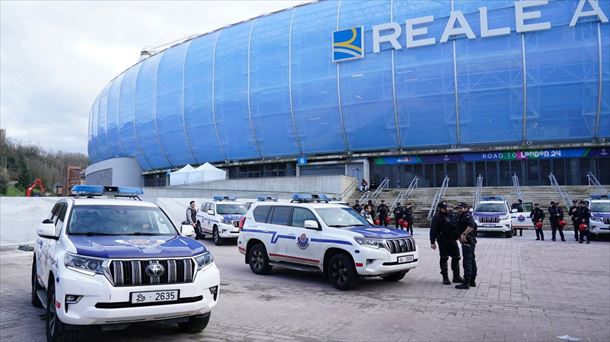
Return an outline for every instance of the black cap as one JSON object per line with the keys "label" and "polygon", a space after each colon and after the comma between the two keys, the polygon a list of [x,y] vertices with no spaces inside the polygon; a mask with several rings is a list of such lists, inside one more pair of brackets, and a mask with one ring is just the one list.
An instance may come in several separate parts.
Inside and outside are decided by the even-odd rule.
{"label": "black cap", "polygon": [[[572,203],[576,203],[579,201],[576,200],[572,200]],[[581,200],[581,202],[582,202],[582,201]]]}
{"label": "black cap", "polygon": [[553,201],[551,201],[550,204],[553,205],[556,203]]}
{"label": "black cap", "polygon": [[437,206],[439,208],[446,208],[448,207],[447,202],[441,201],[443,202],[439,202]]}
{"label": "black cap", "polygon": [[459,208],[468,208],[469,206],[468,204],[464,202],[460,202],[457,206]]}

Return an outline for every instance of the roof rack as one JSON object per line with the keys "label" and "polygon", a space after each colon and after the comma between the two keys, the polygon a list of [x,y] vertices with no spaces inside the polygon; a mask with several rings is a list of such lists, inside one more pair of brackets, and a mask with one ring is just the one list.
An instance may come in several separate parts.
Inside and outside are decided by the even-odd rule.
{"label": "roof rack", "polygon": [[141,200],[140,195],[144,194],[141,188],[133,187],[113,186],[91,185],[74,185],[71,190],[72,195],[78,197],[84,197],[91,198],[100,196],[119,197],[132,198],[136,199]]}
{"label": "roof rack", "polygon": [[291,202],[295,203],[300,203],[323,202],[327,203],[329,202],[329,198],[325,195],[321,194],[293,194]]}
{"label": "roof rack", "polygon": [[257,196],[257,201],[261,202],[268,201],[276,202],[278,201],[278,197],[271,196],[267,196],[261,195],[263,196]]}
{"label": "roof rack", "polygon": [[213,196],[213,200],[216,201],[234,201],[238,198],[235,196],[229,196],[215,195],[217,196]]}

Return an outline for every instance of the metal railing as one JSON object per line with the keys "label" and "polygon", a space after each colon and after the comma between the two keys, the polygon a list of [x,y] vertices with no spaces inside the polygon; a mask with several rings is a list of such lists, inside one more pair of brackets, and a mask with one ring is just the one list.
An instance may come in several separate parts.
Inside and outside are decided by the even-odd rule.
{"label": "metal railing", "polygon": [[365,191],[359,200],[361,204],[362,203],[366,203],[370,200],[374,202],[376,201],[376,200],[384,189],[388,189],[389,187],[389,178],[385,177],[382,181],[377,188],[371,191],[372,190]]}
{"label": "metal railing", "polygon": [[358,180],[357,178],[353,178],[351,182],[348,185],[345,190],[341,193],[340,197],[342,201],[348,201],[351,196],[356,189],[358,185]]}
{"label": "metal railing", "polygon": [[572,199],[568,192],[563,189],[559,184],[556,178],[553,174],[552,172],[548,175],[551,185],[555,191],[560,197],[564,204],[566,208],[569,208],[572,204]]}
{"label": "metal railing", "polygon": [[609,193],[608,189],[607,189],[603,186],[601,184],[595,176],[591,171],[589,171],[586,176],[587,176],[588,182],[588,186],[594,188],[594,194],[600,195],[604,195]]}
{"label": "metal railing", "polygon": [[444,196],[448,186],[449,181],[449,177],[445,175],[441,188],[438,189],[432,202],[427,218],[428,220],[432,220],[436,212],[437,206],[441,199]]}
{"label": "metal railing", "polygon": [[406,190],[400,190],[397,195],[394,199],[390,207],[390,212],[392,212],[396,207],[398,203],[403,203],[413,192],[418,186],[418,178],[416,175],[412,180],[409,186]]}
{"label": "metal railing", "polygon": [[512,177],[513,188],[513,192],[516,198],[523,201],[523,194],[521,190],[518,176],[515,173]]}
{"label": "metal railing", "polygon": [[477,177],[476,183],[476,187],[474,196],[473,201],[473,208],[476,208],[476,206],[480,200],[482,191],[483,183],[483,177],[479,174]]}

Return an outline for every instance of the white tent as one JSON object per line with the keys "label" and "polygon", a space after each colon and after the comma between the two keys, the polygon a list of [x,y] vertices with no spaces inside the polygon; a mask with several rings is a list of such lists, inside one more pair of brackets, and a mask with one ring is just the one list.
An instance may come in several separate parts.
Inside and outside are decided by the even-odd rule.
{"label": "white tent", "polygon": [[189,183],[209,182],[219,180],[226,180],[226,171],[219,169],[207,162],[200,166],[193,171],[189,177]]}
{"label": "white tent", "polygon": [[187,165],[180,169],[176,171],[170,173],[170,186],[183,185],[188,184],[193,182],[190,180],[192,172],[196,169],[191,166],[192,165],[187,164]]}

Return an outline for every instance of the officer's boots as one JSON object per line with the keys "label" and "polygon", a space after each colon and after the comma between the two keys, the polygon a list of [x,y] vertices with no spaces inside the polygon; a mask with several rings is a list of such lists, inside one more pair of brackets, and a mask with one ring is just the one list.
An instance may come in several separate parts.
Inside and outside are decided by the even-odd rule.
{"label": "officer's boots", "polygon": [[475,278],[471,278],[473,279],[470,279],[469,284],[470,287],[476,287],[476,285]]}
{"label": "officer's boots", "polygon": [[451,267],[453,275],[453,283],[463,283],[464,279],[460,276],[460,271],[459,258],[455,257],[456,258],[451,258]]}
{"label": "officer's boots", "polygon": [[446,285],[450,285],[451,283],[451,282],[448,276],[448,268],[447,261],[441,259],[440,264],[441,270],[441,274],[443,278],[443,284]]}
{"label": "officer's boots", "polygon": [[465,281],[461,284],[455,286],[456,289],[469,289],[470,279],[469,281],[468,277],[464,277],[465,279]]}

